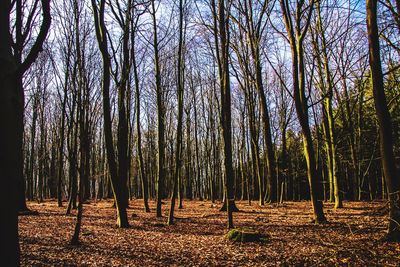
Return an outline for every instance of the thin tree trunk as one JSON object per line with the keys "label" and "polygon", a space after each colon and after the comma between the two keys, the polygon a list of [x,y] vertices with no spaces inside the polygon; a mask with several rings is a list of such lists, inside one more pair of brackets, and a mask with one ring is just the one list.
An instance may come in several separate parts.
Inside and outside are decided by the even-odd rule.
{"label": "thin tree trunk", "polygon": [[157,104],[157,147],[158,151],[157,158],[157,169],[156,192],[156,217],[162,217],[162,212],[161,207],[162,205],[163,187],[165,176],[165,120],[164,93],[162,88],[161,79],[161,72],[159,58],[159,52],[157,30],[156,12],[154,0],[151,0],[151,6],[152,10],[151,13],[153,25],[153,41],[154,53],[155,75],[156,84]]}
{"label": "thin tree trunk", "polygon": [[177,135],[176,147],[175,156],[175,168],[173,176],[173,188],[170,208],[168,220],[168,225],[172,225],[174,218],[174,213],[176,196],[178,188],[178,180],[179,174],[181,170],[182,152],[182,145],[183,131],[182,127],[183,121],[184,90],[184,79],[183,75],[184,69],[184,54],[183,47],[184,41],[183,28],[184,2],[183,0],[179,0],[179,37],[177,71],[177,94],[178,110]]}
{"label": "thin tree trunk", "polygon": [[140,86],[136,60],[136,54],[134,49],[135,41],[135,36],[136,35],[132,34],[132,65],[133,69],[135,86],[136,106],[136,119],[137,141],[136,139],[137,146],[138,158],[137,156],[139,172],[141,179],[141,184],[144,206],[144,212],[151,212],[148,204],[148,199],[149,195],[148,190],[148,182],[147,175],[144,169],[144,164],[143,160],[141,131],[140,120],[140,112],[141,108],[140,103]]}

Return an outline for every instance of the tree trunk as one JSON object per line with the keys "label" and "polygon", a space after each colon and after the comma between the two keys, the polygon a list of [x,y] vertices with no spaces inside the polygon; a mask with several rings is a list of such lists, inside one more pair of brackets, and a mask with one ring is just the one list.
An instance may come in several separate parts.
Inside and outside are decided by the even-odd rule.
{"label": "tree trunk", "polygon": [[110,71],[111,65],[110,56],[108,50],[107,38],[106,33],[107,31],[104,20],[105,10],[105,0],[100,1],[100,8],[98,8],[95,0],[92,0],[92,4],[94,16],[96,35],[100,51],[102,55],[103,63],[103,83],[102,87],[103,91],[103,108],[104,128],[104,132],[108,165],[109,167],[111,179],[111,184],[117,211],[117,226],[121,228],[129,227],[128,219],[126,209],[126,203],[124,197],[123,184],[121,180],[118,176],[117,165],[115,159],[115,153],[113,145],[112,129],[110,99],[109,91],[110,85]]}
{"label": "tree trunk", "polygon": [[393,150],[394,145],[393,141],[392,124],[384,90],[384,85],[383,78],[380,55],[379,32],[377,22],[377,0],[367,0],[366,9],[367,7],[367,23],[369,50],[369,62],[371,70],[373,95],[377,117],[379,125],[380,147],[383,170],[389,198],[389,223],[387,237],[388,241],[393,241],[400,242],[400,185],[398,173],[396,167],[395,158]]}
{"label": "tree trunk", "polygon": [[184,2],[183,0],[179,0],[179,39],[177,65],[177,91],[178,113],[177,131],[176,133],[177,139],[176,143],[175,160],[175,168],[173,176],[173,188],[170,208],[168,220],[168,225],[173,225],[174,216],[175,202],[178,188],[178,180],[179,174],[181,170],[182,152],[182,145],[183,131],[182,127],[183,121],[184,90],[184,54],[183,49],[184,39],[183,30]]}
{"label": "tree trunk", "polygon": [[[296,110],[302,131],[304,150],[304,155],[306,159],[307,167],[307,173],[309,184],[311,201],[313,209],[315,223],[321,223],[326,221],[323,211],[323,206],[321,201],[317,196],[321,192],[318,181],[318,173],[316,167],[315,151],[314,150],[309,122],[308,111],[308,106],[307,99],[305,95],[305,75],[304,60],[303,41],[309,25],[313,8],[314,2],[313,0],[308,8],[306,23],[302,28],[298,27],[299,26],[301,18],[296,16],[296,28],[293,24],[289,4],[287,0],[280,0],[281,8],[284,16],[285,26],[287,31],[291,49],[292,59],[293,88],[293,92]],[[303,7],[304,2],[300,2],[296,7],[298,14]]]}
{"label": "tree trunk", "polygon": [[137,147],[137,153],[138,153],[137,157],[139,173],[141,178],[141,185],[145,212],[151,212],[148,203],[148,199],[149,195],[148,190],[148,182],[147,175],[144,169],[144,164],[143,160],[141,132],[140,119],[140,109],[141,111],[140,102],[140,90],[139,86],[140,86],[138,73],[137,69],[136,58],[136,54],[134,49],[135,41],[135,37],[133,33],[132,40],[132,64],[134,75],[135,88],[136,106],[136,119],[137,141],[136,139]]}
{"label": "tree trunk", "polygon": [[161,82],[161,72],[159,58],[159,52],[157,30],[156,12],[154,0],[151,1],[152,11],[151,13],[153,22],[153,41],[154,53],[155,75],[156,82],[157,104],[157,147],[158,151],[157,160],[157,170],[156,193],[156,217],[162,217],[161,204],[162,206],[163,187],[165,176],[165,115],[164,98],[164,94]]}
{"label": "tree trunk", "polygon": [[333,83],[331,75],[331,71],[329,65],[327,49],[327,44],[325,36],[325,30],[323,27],[322,23],[320,7],[320,3],[317,1],[316,6],[318,18],[318,24],[319,32],[321,36],[322,52],[324,72],[326,79],[326,88],[324,88],[323,93],[326,94],[325,98],[323,101],[324,113],[326,116],[325,131],[327,146],[330,181],[332,181],[332,185],[331,189],[333,188],[331,195],[333,195],[334,200],[335,204],[335,208],[343,208],[342,199],[339,192],[340,192],[338,177],[336,147],[335,149],[336,141],[336,136],[332,102],[333,96]]}
{"label": "tree trunk", "polygon": [[10,22],[11,1],[2,1],[0,4],[0,38],[2,41],[0,43],[0,124],[2,128],[0,140],[0,178],[2,185],[0,188],[0,202],[2,213],[2,218],[0,224],[0,245],[1,243],[0,257],[4,266],[19,266],[20,251],[19,247],[18,230],[18,219],[17,215],[18,207],[17,187],[18,179],[18,173],[17,169],[21,166],[17,166],[18,152],[17,148],[18,146],[17,134],[18,130],[18,119],[17,90],[16,75],[17,67],[12,55],[11,48]]}
{"label": "tree trunk", "polygon": [[[218,25],[218,35],[220,42],[220,47],[216,46],[216,49],[219,50],[219,73],[221,100],[221,124],[223,147],[224,154],[223,159],[225,194],[226,199],[225,203],[227,212],[227,220],[228,218],[227,227],[230,229],[234,227],[232,213],[235,206],[235,197],[233,183],[234,176],[233,175],[232,150],[232,136],[231,113],[231,93],[229,71],[229,15],[229,11],[227,12],[224,0],[219,0],[218,7],[218,14],[219,18]],[[215,25],[216,29],[217,25]]]}

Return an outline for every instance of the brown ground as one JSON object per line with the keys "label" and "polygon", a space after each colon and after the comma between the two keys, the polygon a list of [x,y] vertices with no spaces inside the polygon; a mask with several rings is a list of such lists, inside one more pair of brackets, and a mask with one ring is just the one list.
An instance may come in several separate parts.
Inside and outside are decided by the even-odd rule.
{"label": "brown ground", "polygon": [[243,211],[234,214],[235,227],[248,227],[270,236],[270,241],[265,243],[235,243],[224,238],[226,231],[226,214],[218,211],[219,205],[213,205],[209,202],[191,201],[184,202],[184,209],[176,212],[177,220],[174,226],[166,226],[167,209],[163,219],[155,219],[154,202],[151,203],[152,212],[147,214],[142,211],[142,200],[131,201],[131,207],[128,211],[131,229],[115,229],[115,212],[110,201],[94,202],[85,205],[80,247],[72,247],[68,245],[75,222],[75,216],[65,216],[65,208],[58,208],[55,201],[39,204],[32,202],[27,204],[31,209],[39,211],[38,216],[21,216],[19,220],[21,251],[21,263],[25,266],[31,265],[128,266],[167,266],[171,265],[190,266],[272,266],[280,265],[301,266],[349,265],[354,266],[400,266],[400,245],[382,241],[385,231],[386,222],[385,202],[344,202],[345,208],[334,212],[332,204],[325,204],[325,210],[329,223],[322,225],[315,225],[310,222],[310,202],[290,202],[273,207],[269,205],[261,208],[254,203],[249,207],[246,202],[238,202],[238,207]]}

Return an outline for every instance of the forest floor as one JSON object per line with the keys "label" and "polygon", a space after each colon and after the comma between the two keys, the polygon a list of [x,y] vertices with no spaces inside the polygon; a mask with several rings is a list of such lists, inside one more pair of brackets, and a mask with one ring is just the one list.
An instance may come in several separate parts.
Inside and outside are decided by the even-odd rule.
{"label": "forest floor", "polygon": [[316,225],[311,222],[311,202],[288,202],[283,204],[260,207],[254,201],[250,207],[246,201],[236,202],[241,212],[234,213],[235,227],[250,228],[269,236],[269,240],[265,242],[245,243],[232,242],[226,238],[226,212],[219,212],[220,205],[204,201],[184,201],[184,209],[176,210],[176,223],[172,226],[166,226],[168,200],[163,207],[164,218],[159,219],[155,218],[154,202],[150,201],[152,213],[144,213],[141,200],[131,201],[128,213],[131,227],[127,229],[119,229],[115,227],[115,212],[110,201],[90,202],[84,206],[80,245],[75,247],[68,244],[73,232],[75,221],[75,215],[65,216],[65,207],[59,209],[55,200],[42,203],[29,202],[28,207],[39,212],[39,215],[19,216],[19,227],[21,250],[21,265],[26,266],[61,266],[181,266],[275,266],[279,265],[294,266],[325,266],[329,265],[372,266],[400,266],[400,245],[382,241],[387,223],[387,211],[385,202],[344,202],[344,208],[335,211],[331,203],[324,203],[328,224]]}

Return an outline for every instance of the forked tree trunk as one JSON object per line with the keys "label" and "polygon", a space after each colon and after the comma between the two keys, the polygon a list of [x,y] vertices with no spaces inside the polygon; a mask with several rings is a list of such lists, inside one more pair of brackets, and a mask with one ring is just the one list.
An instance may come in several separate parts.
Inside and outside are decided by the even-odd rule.
{"label": "forked tree trunk", "polygon": [[[296,110],[302,132],[304,148],[304,154],[307,165],[307,173],[309,184],[311,201],[313,210],[314,219],[315,223],[322,223],[326,221],[323,210],[323,206],[321,200],[318,198],[321,191],[318,180],[318,173],[316,167],[316,162],[315,153],[313,145],[308,113],[308,106],[307,99],[305,95],[305,73],[304,60],[303,41],[309,25],[314,4],[314,1],[312,0],[308,7],[308,10],[306,14],[306,24],[301,28],[297,26],[300,24],[301,17],[296,16],[296,20],[294,23],[291,13],[290,7],[288,0],[280,0],[281,7],[284,17],[285,24],[291,49],[292,59],[293,89],[293,93]],[[296,7],[296,12],[299,13],[304,7],[304,2],[299,2]]]}
{"label": "forked tree trunk", "polygon": [[123,186],[125,186],[119,178],[118,176],[117,165],[115,159],[115,153],[113,145],[112,129],[111,116],[110,111],[111,111],[109,90],[110,86],[110,71],[111,65],[110,56],[108,50],[107,38],[106,33],[107,31],[104,20],[105,10],[105,0],[101,0],[99,9],[95,0],[92,0],[92,4],[94,16],[96,35],[100,51],[102,55],[103,63],[103,83],[102,87],[103,93],[103,105],[104,127],[104,132],[108,164],[111,178],[111,184],[117,211],[117,226],[121,228],[125,228],[129,226],[126,208],[126,202],[124,195]]}

